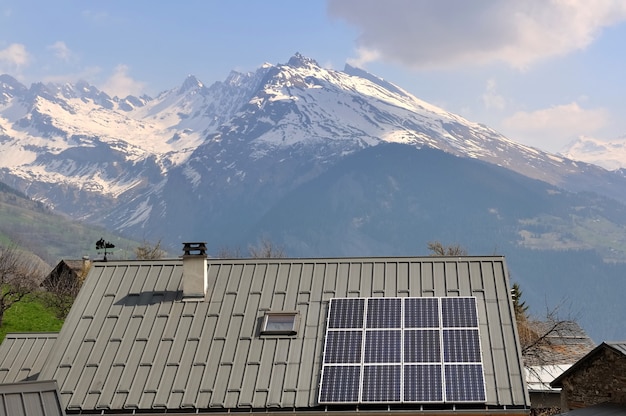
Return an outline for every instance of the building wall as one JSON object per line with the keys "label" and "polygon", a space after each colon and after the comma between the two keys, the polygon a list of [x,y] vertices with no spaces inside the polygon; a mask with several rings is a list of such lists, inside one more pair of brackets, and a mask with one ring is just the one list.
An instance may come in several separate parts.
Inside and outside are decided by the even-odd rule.
{"label": "building wall", "polygon": [[531,409],[539,409],[560,408],[561,404],[560,392],[546,391],[541,392],[530,392]]}
{"label": "building wall", "polygon": [[605,348],[594,357],[587,360],[574,372],[563,381],[563,387],[561,391],[561,406],[563,411],[590,406],[605,402],[626,404],[626,356],[615,351]]}

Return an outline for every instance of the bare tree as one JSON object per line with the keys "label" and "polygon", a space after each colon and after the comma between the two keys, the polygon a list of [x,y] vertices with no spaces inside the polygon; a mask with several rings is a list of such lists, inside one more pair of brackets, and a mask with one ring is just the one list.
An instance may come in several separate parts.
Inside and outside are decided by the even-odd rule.
{"label": "bare tree", "polygon": [[465,256],[468,254],[465,248],[458,244],[448,245],[444,245],[438,241],[432,241],[428,243],[428,249],[431,253],[431,256]]}
{"label": "bare tree", "polygon": [[18,250],[16,246],[12,245],[6,248],[0,248],[0,325],[2,325],[5,312],[13,305],[21,300],[28,294],[34,291],[42,277],[42,273],[33,262],[28,261],[26,254]]}
{"label": "bare tree", "polygon": [[[286,253],[283,247],[277,245],[267,238],[263,238],[255,245],[249,245],[248,250],[247,257],[252,258],[283,258],[287,257]],[[246,256],[239,247],[232,248],[228,247],[222,247],[217,251],[216,257],[221,258],[242,258]]]}
{"label": "bare tree", "polygon": [[138,260],[154,260],[161,259],[165,256],[166,252],[161,248],[161,238],[155,243],[151,243],[145,240],[143,241],[141,245],[135,248],[135,255]]}
{"label": "bare tree", "polygon": [[280,246],[278,246],[270,240],[266,238],[262,238],[256,246],[250,246],[249,249],[250,257],[255,258],[285,258],[286,256],[284,249]]}
{"label": "bare tree", "polygon": [[226,258],[240,258],[244,257],[241,251],[240,247],[238,247],[232,248],[227,246],[223,246],[219,248],[217,254],[216,252],[216,257],[219,258],[225,259]]}
{"label": "bare tree", "polygon": [[568,345],[563,345],[563,341],[578,335],[580,328],[576,320],[572,318],[564,318],[560,316],[561,304],[556,307],[552,308],[546,308],[546,313],[544,317],[538,318],[534,318],[523,316],[517,319],[518,330],[524,363],[527,367],[557,364],[562,364],[563,359],[576,361],[579,357],[569,355],[572,354],[583,354],[588,351],[580,351],[580,345],[574,345],[575,351],[568,351]]}

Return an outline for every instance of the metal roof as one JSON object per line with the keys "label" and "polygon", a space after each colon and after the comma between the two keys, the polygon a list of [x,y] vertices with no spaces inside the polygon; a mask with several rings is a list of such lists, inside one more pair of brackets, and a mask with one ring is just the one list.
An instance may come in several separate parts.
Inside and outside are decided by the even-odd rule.
{"label": "metal roof", "polygon": [[532,366],[526,367],[526,382],[530,393],[531,392],[560,392],[561,388],[554,388],[550,386],[550,383],[566,370],[571,367],[571,364],[558,364],[554,365]]}
{"label": "metal roof", "polygon": [[35,380],[39,374],[43,366],[45,361],[53,347],[57,337],[58,333],[8,333],[0,346],[0,384],[17,382]]}
{"label": "metal roof", "polygon": [[607,345],[617,352],[622,353],[620,354],[626,355],[626,341],[621,341],[623,342],[605,342],[606,346]]}
{"label": "metal roof", "polygon": [[[488,407],[515,413],[529,406],[509,290],[507,268],[503,257],[425,257],[419,258],[283,259],[207,259],[208,279],[215,282],[209,298],[201,301],[184,301],[182,295],[183,262],[178,260],[136,261],[94,263],[40,377],[58,382],[63,403],[72,411],[159,410],[163,411],[201,409],[215,411],[255,409],[266,410],[322,409],[317,402],[328,302],[334,297],[475,296],[477,300]],[[265,312],[298,311],[299,325],[296,335],[261,335],[260,328]]]}
{"label": "metal roof", "polygon": [[66,416],[59,398],[56,382],[52,381],[37,381],[35,382],[25,382],[6,384],[0,384],[0,416]]}

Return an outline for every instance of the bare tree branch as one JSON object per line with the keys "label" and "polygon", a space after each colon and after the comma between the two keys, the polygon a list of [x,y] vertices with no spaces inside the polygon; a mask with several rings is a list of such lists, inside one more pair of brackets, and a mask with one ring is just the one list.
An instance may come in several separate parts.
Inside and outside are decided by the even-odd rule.
{"label": "bare tree branch", "polygon": [[428,249],[431,253],[431,256],[465,256],[468,254],[465,248],[458,244],[448,245],[444,245],[438,241],[432,241],[428,243]]}
{"label": "bare tree branch", "polygon": [[253,258],[282,258],[286,257],[283,247],[278,246],[270,240],[266,238],[262,238],[256,246],[250,246],[249,249],[250,256]]}
{"label": "bare tree branch", "polygon": [[161,259],[165,256],[166,252],[161,248],[161,238],[155,243],[151,243],[144,240],[142,244],[135,249],[135,255],[138,260],[154,260]]}
{"label": "bare tree branch", "polygon": [[20,301],[23,297],[32,292],[37,288],[38,284],[42,277],[41,271],[35,266],[33,262],[28,261],[26,254],[19,250],[14,245],[7,248],[0,248],[0,326],[3,322],[4,314],[11,306]]}
{"label": "bare tree branch", "polygon": [[[283,247],[277,245],[267,238],[263,238],[255,245],[249,245],[247,256],[250,258],[285,258],[287,255]],[[218,251],[216,255],[217,258],[243,258],[245,256],[239,247],[232,248],[228,247],[221,247]]]}

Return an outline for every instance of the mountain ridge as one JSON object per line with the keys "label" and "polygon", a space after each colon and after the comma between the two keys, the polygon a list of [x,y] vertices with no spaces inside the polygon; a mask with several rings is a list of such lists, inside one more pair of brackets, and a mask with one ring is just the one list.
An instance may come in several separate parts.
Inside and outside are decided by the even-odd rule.
{"label": "mountain ridge", "polygon": [[[174,253],[182,241],[209,241],[211,245],[244,246],[267,234],[293,256],[418,254],[430,239],[462,243],[473,255],[502,250],[512,259],[511,269],[524,271],[519,278],[537,303],[543,285],[549,288],[551,298],[563,292],[582,304],[586,294],[566,285],[568,277],[584,288],[592,270],[603,273],[607,284],[621,289],[620,273],[626,273],[626,175],[519,144],[491,129],[422,101],[397,85],[349,65],[342,71],[321,68],[315,60],[296,54],[285,64],[265,64],[250,73],[232,71],[225,80],[207,85],[191,74],[179,86],[150,97],[111,97],[87,84],[19,86],[12,77],[0,77],[0,180],[72,218],[140,239],[159,240]],[[589,323],[606,313],[616,316],[626,311],[610,305],[594,306]],[[611,293],[585,290],[612,299]],[[612,334],[616,328],[602,328],[602,334]]]}
{"label": "mountain ridge", "polygon": [[[129,216],[129,211],[160,209],[150,204],[172,177],[190,180],[195,191],[204,178],[212,178],[211,182],[233,185],[231,181],[246,181],[246,168],[256,165],[272,164],[277,152],[308,154],[319,162],[300,181],[349,154],[382,143],[391,142],[436,148],[458,156],[476,158],[573,191],[593,191],[626,202],[626,178],[619,172],[608,173],[597,166],[578,162],[514,142],[484,125],[472,122],[420,100],[399,87],[363,70],[346,65],[344,71],[321,68],[315,60],[297,53],[285,64],[266,64],[249,73],[232,71],[226,79],[207,86],[190,74],[179,87],[162,92],[156,97],[112,97],[83,81],[74,85],[34,83],[29,89],[7,74],[0,78],[0,90],[3,100],[0,106],[0,180],[59,210],[89,221],[112,218],[103,224],[124,232],[126,227],[149,227],[138,215]],[[82,198],[99,201],[83,210],[75,203]]]}

